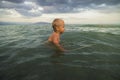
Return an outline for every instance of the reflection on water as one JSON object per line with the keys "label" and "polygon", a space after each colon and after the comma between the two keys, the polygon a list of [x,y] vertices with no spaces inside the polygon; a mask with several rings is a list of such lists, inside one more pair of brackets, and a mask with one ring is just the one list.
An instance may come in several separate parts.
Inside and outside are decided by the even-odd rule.
{"label": "reflection on water", "polygon": [[52,55],[51,57],[56,57],[54,58],[59,57],[64,55],[64,53],[60,51],[55,51]]}

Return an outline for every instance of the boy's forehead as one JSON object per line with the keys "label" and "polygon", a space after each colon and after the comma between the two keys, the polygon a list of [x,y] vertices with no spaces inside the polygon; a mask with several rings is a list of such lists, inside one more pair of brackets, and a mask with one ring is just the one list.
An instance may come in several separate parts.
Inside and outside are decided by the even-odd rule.
{"label": "boy's forehead", "polygon": [[65,22],[61,19],[56,19],[52,22]]}
{"label": "boy's forehead", "polygon": [[53,24],[64,24],[64,21],[62,20],[56,20],[58,21],[54,21]]}

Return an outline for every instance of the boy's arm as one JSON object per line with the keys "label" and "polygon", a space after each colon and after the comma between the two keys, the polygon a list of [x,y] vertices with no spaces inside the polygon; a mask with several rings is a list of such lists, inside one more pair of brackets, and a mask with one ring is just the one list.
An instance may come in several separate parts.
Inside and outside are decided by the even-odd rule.
{"label": "boy's arm", "polygon": [[57,49],[64,52],[66,50],[58,43],[60,42],[56,39],[58,38],[54,38],[53,43]]}
{"label": "boy's arm", "polygon": [[58,43],[54,43],[54,45],[55,45],[58,50],[59,48],[59,50],[64,52],[66,50]]}

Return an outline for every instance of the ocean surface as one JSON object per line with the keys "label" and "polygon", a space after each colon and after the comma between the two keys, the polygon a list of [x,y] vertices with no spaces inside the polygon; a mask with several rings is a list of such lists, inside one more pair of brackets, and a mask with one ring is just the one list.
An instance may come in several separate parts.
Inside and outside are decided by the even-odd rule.
{"label": "ocean surface", "polygon": [[85,25],[73,25],[75,24],[67,25],[65,27],[65,31],[61,36],[61,45],[66,49],[70,51],[62,53],[61,53],[54,50],[50,48],[45,46],[44,43],[52,32],[52,28],[50,24],[45,24],[43,25],[1,25],[0,28],[0,80],[120,80],[120,25],[89,25],[91,24]]}

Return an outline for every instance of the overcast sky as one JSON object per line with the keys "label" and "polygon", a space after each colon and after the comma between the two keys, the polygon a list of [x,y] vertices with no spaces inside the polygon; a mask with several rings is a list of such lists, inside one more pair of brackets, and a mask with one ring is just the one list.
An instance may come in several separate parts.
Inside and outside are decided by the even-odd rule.
{"label": "overcast sky", "polygon": [[64,19],[66,23],[77,24],[116,24],[120,23],[120,0],[0,0],[0,21],[15,22],[53,22],[51,21],[55,18],[60,18]]}

